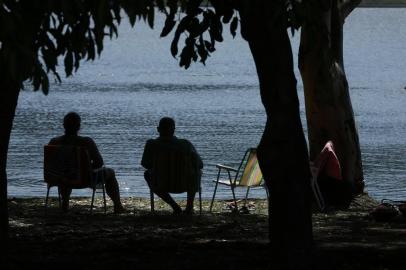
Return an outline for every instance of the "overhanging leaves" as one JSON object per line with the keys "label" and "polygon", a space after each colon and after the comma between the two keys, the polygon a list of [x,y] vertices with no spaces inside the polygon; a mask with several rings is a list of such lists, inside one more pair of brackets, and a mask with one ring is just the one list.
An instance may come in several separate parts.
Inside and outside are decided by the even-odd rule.
{"label": "overhanging leaves", "polygon": [[[70,76],[79,69],[81,60],[93,60],[102,53],[104,46],[104,38],[107,34],[111,38],[118,36],[118,27],[124,16],[133,27],[138,20],[144,21],[153,29],[157,11],[165,15],[166,19],[160,36],[165,37],[175,30],[170,49],[172,55],[176,58],[179,52],[179,41],[185,40],[182,46],[179,61],[180,66],[187,68],[194,62],[199,61],[205,64],[210,54],[214,53],[216,42],[223,42],[223,24],[230,24],[230,34],[235,38],[239,20],[237,14],[240,1],[228,0],[205,1],[199,0],[100,0],[96,1],[82,0],[52,0],[48,1],[38,0],[21,0],[19,1],[2,1],[0,8],[0,42],[2,42],[1,54],[8,56],[0,58],[1,63],[9,73],[10,77],[21,82],[30,77],[36,90],[42,87],[47,92],[47,83],[41,70],[54,74],[56,80],[61,81],[57,71],[58,57],[63,57],[63,63],[66,76]],[[301,22],[295,16],[298,3],[293,0],[288,0],[291,8],[288,23],[296,28]],[[35,67],[37,62],[43,65],[42,69]]]}

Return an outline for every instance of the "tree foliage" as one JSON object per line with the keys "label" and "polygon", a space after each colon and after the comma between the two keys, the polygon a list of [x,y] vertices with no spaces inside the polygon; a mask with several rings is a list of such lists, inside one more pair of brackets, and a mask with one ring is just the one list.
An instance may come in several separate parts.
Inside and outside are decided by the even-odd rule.
{"label": "tree foliage", "polygon": [[[65,76],[70,76],[78,70],[82,61],[94,60],[103,52],[103,43],[105,37],[113,38],[118,36],[118,27],[123,18],[128,18],[129,23],[134,27],[137,21],[144,21],[153,29],[156,12],[163,13],[166,17],[164,26],[161,32],[161,37],[166,37],[173,31],[173,38],[170,50],[173,57],[177,58],[181,67],[187,68],[194,62],[206,63],[207,58],[215,51],[216,42],[222,42],[225,24],[229,29],[230,33],[235,37],[239,24],[239,17],[238,12],[244,0],[213,0],[209,1],[195,0],[49,0],[0,0],[0,61],[4,69],[2,75],[23,87],[23,82],[28,79],[32,82],[34,90],[41,89],[46,95],[49,90],[49,81],[48,74],[52,74],[55,81],[62,81],[57,67],[63,61]],[[281,11],[286,15],[287,27],[298,28],[298,23],[293,8],[298,3],[286,1],[286,10]]]}
{"label": "tree foliage", "polygon": [[[208,4],[204,9],[200,7],[202,1],[152,0],[119,0],[115,1],[101,0],[47,0],[1,0],[0,5],[0,58],[3,76],[17,83],[22,87],[22,83],[27,79],[31,80],[35,90],[41,89],[47,95],[49,88],[48,73],[52,74],[57,82],[62,80],[56,67],[63,61],[66,76],[71,76],[73,72],[78,70],[82,61],[94,60],[103,50],[103,43],[106,36],[110,38],[118,37],[118,26],[121,22],[123,17],[127,17],[132,27],[137,21],[144,20],[152,29],[154,25],[155,13],[160,11],[166,15],[165,25],[160,36],[167,36],[177,24],[171,49],[172,55],[177,58],[178,52],[178,43],[182,35],[186,35],[185,40],[185,45],[180,54],[180,65],[186,68],[190,66],[191,60],[205,62],[210,53],[214,51],[215,41],[222,41],[222,24],[220,20],[221,15],[215,12]],[[230,8],[223,21],[228,22],[234,13]],[[237,16],[232,23],[232,34],[237,27]],[[208,32],[210,37],[204,39],[203,32]],[[187,16],[181,17],[181,12]]]}

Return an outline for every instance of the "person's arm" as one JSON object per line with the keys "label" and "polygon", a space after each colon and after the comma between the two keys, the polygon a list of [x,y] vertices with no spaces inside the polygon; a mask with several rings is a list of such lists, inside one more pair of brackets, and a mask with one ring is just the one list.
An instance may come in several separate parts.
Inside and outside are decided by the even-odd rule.
{"label": "person's arm", "polygon": [[141,164],[145,169],[151,169],[153,165],[152,162],[153,164],[152,158],[153,160],[153,151],[152,140],[148,140],[145,145],[144,150],[142,157]]}
{"label": "person's arm", "polygon": [[88,148],[90,158],[92,162],[92,165],[94,169],[102,167],[104,164],[103,158],[102,157],[99,151],[95,142],[90,138],[88,138],[87,145],[87,150]]}

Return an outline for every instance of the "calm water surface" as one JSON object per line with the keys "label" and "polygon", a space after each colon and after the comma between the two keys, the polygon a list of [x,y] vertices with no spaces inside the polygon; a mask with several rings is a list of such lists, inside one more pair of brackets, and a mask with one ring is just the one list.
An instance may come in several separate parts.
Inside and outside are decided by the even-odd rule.
{"label": "calm water surface", "polygon": [[[213,164],[224,163],[237,166],[246,148],[256,146],[260,139],[265,121],[264,111],[261,105],[255,68],[247,44],[238,36],[233,40],[228,33],[224,42],[207,62],[207,66],[196,64],[186,71],[179,68],[169,52],[171,38],[160,39],[159,34],[162,27],[162,18],[158,16],[156,30],[152,31],[140,22],[133,30],[125,23],[119,28],[120,36],[117,40],[107,41],[101,58],[92,63],[83,63],[77,74],[72,78],[64,79],[62,84],[52,85],[50,94],[46,96],[31,91],[30,87],[21,93],[10,146],[8,166],[10,196],[44,196],[46,189],[42,179],[43,146],[52,137],[63,133],[61,122],[65,113],[73,110],[80,113],[83,120],[81,134],[93,137],[98,145],[107,165],[115,169],[123,196],[147,196],[148,190],[143,179],[143,168],[139,165],[145,140],[156,136],[156,125],[161,116],[173,116],[177,122],[177,135],[188,139],[194,143],[205,163],[203,179],[203,195],[208,198],[212,193],[216,171]],[[346,20],[345,37],[345,62],[356,119],[358,125],[363,158],[365,178],[368,192],[376,198],[406,199],[406,26],[406,9],[358,9]],[[304,126],[303,90],[297,70],[298,88]],[[297,55],[298,33],[292,40],[295,55]],[[258,190],[251,194],[256,197],[265,197],[264,190]],[[222,188],[219,197],[229,196],[230,190]],[[75,190],[73,195],[86,195],[90,192]]]}

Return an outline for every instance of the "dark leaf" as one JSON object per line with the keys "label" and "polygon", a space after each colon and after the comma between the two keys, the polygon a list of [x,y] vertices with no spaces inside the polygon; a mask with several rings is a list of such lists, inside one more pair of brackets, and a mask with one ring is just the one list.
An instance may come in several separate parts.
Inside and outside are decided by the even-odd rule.
{"label": "dark leaf", "polygon": [[211,53],[215,51],[215,43],[210,43],[209,41],[205,40],[204,43],[205,46],[210,53]]}
{"label": "dark leaf", "polygon": [[109,34],[111,40],[113,37],[113,35],[115,35],[117,39],[118,35],[118,30],[115,24],[113,23],[112,23],[109,28],[110,33]]}
{"label": "dark leaf", "polygon": [[234,39],[236,35],[236,31],[238,26],[238,17],[234,17],[230,25],[230,31],[233,37]]}
{"label": "dark leaf", "polygon": [[49,91],[49,80],[47,74],[42,67],[40,71],[41,73],[41,83],[42,87],[41,88],[42,92],[46,95],[48,95]]}
{"label": "dark leaf", "polygon": [[192,18],[194,19],[191,19],[189,24],[187,26],[187,30],[192,38],[194,38],[198,36],[202,33],[201,30],[200,24],[198,19],[196,18]]}
{"label": "dark leaf", "polygon": [[55,77],[55,81],[61,83],[62,81],[60,76],[58,72],[57,71],[53,71],[53,73]]}
{"label": "dark leaf", "polygon": [[149,26],[153,29],[154,27],[154,21],[155,13],[154,6],[149,6],[148,14],[147,17]]}
{"label": "dark leaf", "polygon": [[181,67],[185,67],[185,69],[188,69],[191,63],[192,59],[195,61],[197,60],[197,56],[195,51],[194,49],[195,43],[195,39],[193,38],[187,38],[185,41],[186,46],[184,48],[180,56],[180,65]]}
{"label": "dark leaf", "polygon": [[205,62],[209,54],[204,44],[203,37],[201,34],[199,41],[200,40],[199,44],[197,46],[197,53],[199,54],[200,58],[200,62],[202,62],[205,66]]}
{"label": "dark leaf", "polygon": [[160,36],[160,37],[164,37],[168,35],[172,30],[176,24],[176,21],[172,20],[174,19],[170,17],[172,16],[168,16],[166,20],[165,19],[165,24]]}
{"label": "dark leaf", "polygon": [[132,27],[134,27],[136,20],[136,15],[135,14],[131,14],[133,15],[129,16],[129,20]]}
{"label": "dark leaf", "polygon": [[198,59],[198,56],[195,50],[193,50],[192,57],[192,58],[195,63]]}
{"label": "dark leaf", "polygon": [[190,22],[192,18],[187,16],[185,16],[180,22],[175,33],[174,38],[171,45],[171,50],[172,56],[176,58],[177,52],[178,54],[178,49],[177,45],[179,41],[180,36],[186,29]]}
{"label": "dark leaf", "polygon": [[176,0],[168,0],[167,2],[167,6],[168,6],[170,10],[170,14],[171,16],[175,16],[176,12],[177,14],[178,6],[178,1]]}
{"label": "dark leaf", "polygon": [[102,29],[98,29],[100,30],[95,32],[95,36],[97,51],[98,55],[100,55],[103,49],[103,44],[104,34]]}
{"label": "dark leaf", "polygon": [[163,0],[157,0],[156,3],[157,6],[160,11],[166,11],[165,6],[165,1]]}
{"label": "dark leaf", "polygon": [[221,42],[223,41],[222,32],[222,25],[218,17],[217,16],[212,19],[214,19],[211,24],[210,26],[209,33],[211,37],[211,39],[216,41]]}
{"label": "dark leaf", "polygon": [[199,7],[202,1],[200,0],[191,0],[193,1],[188,1],[186,10],[186,14],[194,17],[202,13],[203,11],[204,10]]}
{"label": "dark leaf", "polygon": [[88,42],[88,46],[87,51],[88,55],[87,60],[94,60],[95,58],[95,51],[94,42],[92,38],[90,37],[89,36]]}
{"label": "dark leaf", "polygon": [[57,23],[57,22],[54,16],[52,14],[51,16],[51,20],[53,25],[51,26],[56,27]]}
{"label": "dark leaf", "polygon": [[225,24],[229,23],[234,13],[233,9],[232,8],[228,8],[223,12],[225,12],[222,20]]}
{"label": "dark leaf", "polygon": [[40,87],[41,83],[41,76],[39,72],[37,71],[37,67],[36,70],[33,75],[33,81],[34,91],[38,91]]}
{"label": "dark leaf", "polygon": [[192,58],[192,52],[188,46],[185,46],[180,56],[180,67],[185,67],[185,69],[188,69],[190,66]]}
{"label": "dark leaf", "polygon": [[78,69],[79,69],[81,57],[80,57],[79,53],[75,52],[74,55],[74,63],[75,71],[76,73]]}
{"label": "dark leaf", "polygon": [[115,18],[117,21],[119,25],[121,22],[120,10],[121,10],[119,5],[117,4],[116,3],[113,7],[113,9],[112,9],[114,13]]}
{"label": "dark leaf", "polygon": [[177,28],[177,32],[181,33],[183,32],[187,29],[193,18],[194,17],[186,16],[185,16],[180,22]]}
{"label": "dark leaf", "polygon": [[46,66],[48,72],[50,69],[54,70],[56,65],[57,65],[57,58],[54,50],[49,49],[45,49],[43,47],[41,51],[42,53],[44,62]]}
{"label": "dark leaf", "polygon": [[176,57],[178,53],[178,43],[179,39],[178,38],[174,38],[171,44],[171,53],[174,58],[176,58]]}
{"label": "dark leaf", "polygon": [[70,77],[68,76],[72,75],[73,67],[73,55],[72,51],[67,51],[66,55],[65,56],[64,62],[65,68],[66,77]]}
{"label": "dark leaf", "polygon": [[206,31],[209,27],[211,22],[211,18],[208,16],[203,16],[203,19],[200,24],[200,32],[202,33]]}

